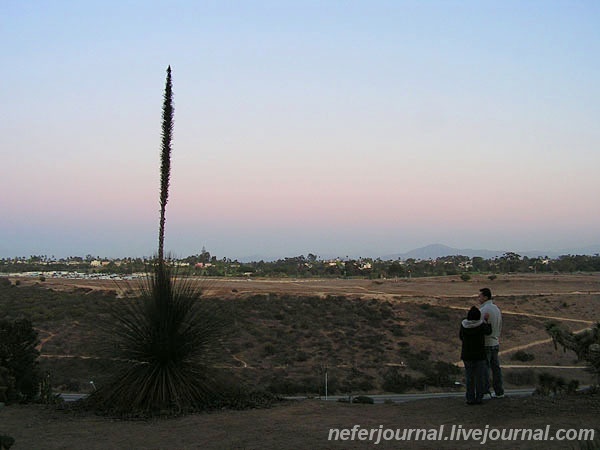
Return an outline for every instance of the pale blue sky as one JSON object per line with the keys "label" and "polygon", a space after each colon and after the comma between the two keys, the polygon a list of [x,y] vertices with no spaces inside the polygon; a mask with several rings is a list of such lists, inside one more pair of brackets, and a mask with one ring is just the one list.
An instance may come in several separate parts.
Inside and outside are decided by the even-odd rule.
{"label": "pale blue sky", "polygon": [[160,118],[166,66],[172,65],[176,107],[171,198],[167,210],[166,248],[181,257],[199,252],[204,245],[213,254],[235,258],[249,255],[288,256],[300,254],[374,256],[401,252],[436,242],[458,247],[516,250],[543,249],[552,250],[598,244],[600,168],[600,3],[595,1],[79,1],[6,1],[0,3],[0,53],[4,69],[4,86],[0,91],[0,191],[0,256],[93,254],[103,256],[150,255],[157,250]]}

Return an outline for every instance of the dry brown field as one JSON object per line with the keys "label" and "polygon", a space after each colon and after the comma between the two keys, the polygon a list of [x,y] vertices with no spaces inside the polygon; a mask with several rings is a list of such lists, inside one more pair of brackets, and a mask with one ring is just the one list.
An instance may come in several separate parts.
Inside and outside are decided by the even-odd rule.
{"label": "dry brown field", "polygon": [[[205,296],[224,296],[265,293],[283,293],[305,295],[341,295],[385,299],[396,296],[403,297],[420,297],[443,298],[472,296],[476,298],[479,287],[486,286],[491,288],[495,297],[502,297],[520,295],[557,295],[585,293],[600,293],[600,274],[517,274],[499,275],[493,282],[485,275],[474,275],[470,281],[464,282],[458,277],[437,277],[384,279],[380,280],[311,278],[306,279],[276,278],[263,279],[259,278],[196,278],[205,289]],[[53,289],[71,289],[78,287],[100,289],[130,288],[134,283],[127,281],[48,278],[44,283]],[[27,284],[33,284],[39,281],[35,278],[22,281]]]}
{"label": "dry brown field", "polygon": [[[50,407],[10,405],[0,409],[0,433],[16,438],[15,449],[144,448],[163,449],[300,449],[371,448],[375,443],[367,441],[328,441],[329,428],[350,428],[355,425],[367,428],[438,428],[443,424],[448,432],[452,425],[482,429],[487,425],[498,429],[551,427],[552,433],[560,428],[594,428],[600,439],[600,399],[597,395],[513,397],[489,401],[480,406],[467,406],[461,398],[429,399],[397,404],[358,405],[312,400],[285,402],[272,408],[247,411],[221,411],[172,419],[144,421],[119,421],[87,414],[75,414],[55,410]],[[565,377],[586,377],[584,370],[565,368],[569,366],[582,367],[573,354],[556,351],[544,330],[545,321],[555,320],[572,330],[583,329],[600,320],[600,274],[552,275],[516,275],[501,275],[492,282],[484,276],[476,276],[466,283],[455,277],[386,280],[304,279],[221,279],[199,280],[207,297],[238,298],[258,294],[275,294],[336,296],[388,302],[411,316],[405,325],[412,346],[436,351],[442,360],[457,360],[456,330],[460,319],[475,300],[479,287],[490,286],[497,303],[503,312],[505,324],[502,343],[502,359],[507,371],[522,370],[528,365],[542,366],[547,370]],[[45,287],[68,290],[78,288],[131,290],[131,283],[47,279]],[[440,441],[383,442],[375,447],[392,448],[481,448],[477,441]],[[487,442],[485,448],[580,448],[578,442],[554,441]],[[535,360],[528,364],[510,360],[510,355],[520,348],[535,353]],[[424,303],[446,311],[449,319],[422,316]],[[24,285],[38,281],[26,280]],[[260,361],[247,361],[251,365]]]}
{"label": "dry brown field", "polygon": [[[529,365],[508,359],[516,350],[535,349],[537,366],[581,366],[571,353],[557,352],[543,327],[547,321],[557,321],[571,331],[583,330],[600,319],[600,274],[509,274],[499,276],[493,281],[484,275],[476,275],[468,282],[461,281],[458,276],[379,280],[359,279],[287,279],[198,278],[194,280],[202,287],[204,296],[231,299],[241,299],[258,294],[301,296],[340,296],[348,298],[389,302],[405,316],[410,315],[410,320],[402,323],[408,330],[411,348],[418,350],[431,350],[434,346],[438,359],[457,362],[457,344],[454,338],[457,325],[468,309],[475,304],[479,288],[486,286],[491,288],[496,303],[503,312],[504,326],[501,351],[506,365],[521,367]],[[78,288],[120,291],[124,293],[135,291],[137,283],[128,281],[69,279],[47,279],[43,286],[58,290],[72,290]],[[437,320],[426,315],[417,307],[424,304],[445,311],[451,320]],[[590,380],[581,370],[570,371],[564,368],[557,371],[548,367],[549,372],[580,378],[583,383]],[[238,355],[252,366],[258,362],[248,360],[249,355]],[[23,283],[38,284],[38,279],[29,279]],[[401,361],[389,360],[382,363],[395,364]]]}

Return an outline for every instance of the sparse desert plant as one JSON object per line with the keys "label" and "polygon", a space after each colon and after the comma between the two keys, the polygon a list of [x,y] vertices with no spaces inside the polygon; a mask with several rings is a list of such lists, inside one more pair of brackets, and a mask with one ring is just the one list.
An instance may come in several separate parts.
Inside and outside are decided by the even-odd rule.
{"label": "sparse desert plant", "polygon": [[389,367],[383,375],[383,381],[382,386],[385,391],[398,393],[402,393],[411,388],[416,384],[416,380],[409,375],[402,372],[402,370],[396,367]]}
{"label": "sparse desert plant", "polygon": [[0,386],[5,387],[5,396],[8,401],[33,401],[38,395],[39,370],[38,361],[39,352],[36,348],[39,342],[38,334],[28,319],[18,319],[14,321],[0,320]]}
{"label": "sparse desert plant", "polygon": [[266,344],[263,348],[263,356],[271,356],[276,354],[277,352],[276,347],[272,344],[268,343],[270,344]]}
{"label": "sparse desert plant", "polygon": [[487,277],[490,281],[491,281],[495,280],[497,277],[497,275],[493,274],[492,274]]}
{"label": "sparse desert plant", "polygon": [[98,410],[123,415],[137,415],[141,416],[178,414],[207,408],[219,401],[218,394],[222,390],[213,365],[220,348],[219,344],[225,328],[225,321],[223,316],[208,308],[206,303],[200,300],[201,291],[189,282],[175,275],[164,255],[165,210],[168,199],[170,172],[171,144],[173,126],[173,112],[171,70],[168,66],[163,107],[161,158],[160,220],[159,224],[158,255],[146,284],[141,284],[141,298],[120,303],[113,313],[116,359],[123,362],[123,367],[112,380],[91,394],[87,402]]}
{"label": "sparse desert plant", "polygon": [[556,394],[561,391],[562,391],[566,383],[564,379],[545,372],[538,375],[538,384],[536,390],[536,392],[542,395],[550,395],[551,393]]}
{"label": "sparse desert plant", "polygon": [[374,400],[373,398],[368,396],[360,395],[361,396],[357,396],[352,399],[352,403],[367,404],[374,404]]}
{"label": "sparse desert plant", "polygon": [[45,404],[62,404],[64,401],[60,395],[53,392],[53,389],[51,377],[49,373],[41,378],[40,385],[39,402]]}
{"label": "sparse desert plant", "polygon": [[600,450],[600,438],[599,440],[598,438],[591,441],[582,441],[578,442],[578,447],[575,447],[579,450]]}
{"label": "sparse desert plant", "polygon": [[6,450],[10,449],[15,442],[15,439],[9,436],[5,435],[0,435],[0,449],[5,450]]}
{"label": "sparse desert plant", "polygon": [[514,385],[519,386],[527,386],[534,385],[536,380],[535,372],[529,368],[525,370],[520,370],[508,371],[505,375],[506,381]]}
{"label": "sparse desert plant", "polygon": [[562,393],[575,393],[579,386],[579,380],[571,380],[568,382],[562,377],[555,376],[546,372],[544,372],[538,375],[538,384],[536,390],[536,392],[542,395],[548,395],[552,394],[554,395]]}
{"label": "sparse desert plant", "polygon": [[398,324],[393,324],[390,328],[390,329],[392,333],[395,337],[401,337],[405,336],[405,333],[402,325]]}
{"label": "sparse desert plant", "polygon": [[551,335],[556,349],[558,344],[562,346],[564,351],[570,350],[576,354],[579,360],[584,361],[588,364],[590,372],[596,375],[597,379],[597,384],[600,384],[600,322],[596,323],[593,327],[576,334],[563,329],[556,322],[551,322],[546,325],[546,331]]}
{"label": "sparse desert plant", "polygon": [[535,355],[526,352],[522,350],[519,350],[512,355],[510,359],[514,361],[518,361],[525,362],[531,361],[535,359]]}
{"label": "sparse desert plant", "polygon": [[464,273],[460,275],[461,280],[466,282],[470,280],[471,278],[470,274]]}
{"label": "sparse desert plant", "polygon": [[101,387],[90,396],[90,403],[99,410],[122,414],[148,415],[180,413],[188,411],[204,409],[218,400],[219,383],[214,364],[222,348],[220,343],[225,331],[226,318],[210,308],[200,298],[200,292],[189,283],[171,276],[168,266],[156,266],[156,272],[150,277],[141,297],[118,307],[112,318],[117,321],[114,331],[115,345],[113,355],[124,363],[124,367],[118,372],[112,381]]}

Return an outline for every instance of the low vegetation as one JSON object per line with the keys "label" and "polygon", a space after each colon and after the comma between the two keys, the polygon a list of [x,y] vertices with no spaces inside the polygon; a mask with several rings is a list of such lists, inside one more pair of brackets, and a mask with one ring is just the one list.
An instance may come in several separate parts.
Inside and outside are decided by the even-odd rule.
{"label": "low vegetation", "polygon": [[600,321],[591,328],[578,333],[574,333],[564,329],[560,325],[555,322],[551,322],[546,325],[546,329],[552,338],[556,348],[560,345],[566,353],[567,350],[574,352],[577,355],[578,359],[587,363],[590,371],[596,376],[596,383],[600,386]]}
{"label": "low vegetation", "polygon": [[[207,297],[200,300],[216,310],[222,310],[231,322],[230,335],[220,344],[222,374],[244,384],[279,394],[323,395],[325,391],[324,379],[327,371],[329,394],[346,394],[420,390],[445,383],[448,387],[462,379],[462,373],[450,373],[436,363],[455,363],[458,359],[457,327],[465,312],[450,305],[469,305],[469,298],[448,300],[438,304],[417,299],[407,302],[346,296],[328,296],[285,294],[254,294],[241,292],[218,298]],[[42,376],[50,375],[53,388],[61,391],[88,392],[109,382],[109,375],[122,368],[103,351],[99,334],[99,323],[111,320],[110,312],[115,305],[135,301],[131,297],[119,298],[116,292],[76,288],[58,291],[51,290],[46,283],[32,284],[28,282],[17,286],[13,283],[0,288],[0,307],[7,320],[29,319],[43,343],[39,363]],[[562,296],[505,296],[499,301],[509,309],[539,312],[545,308],[548,315],[567,314],[573,318],[592,313],[596,295]],[[535,347],[507,354],[504,359],[524,364],[571,365],[574,359],[547,346],[543,349]],[[543,339],[544,320],[506,315],[505,342],[526,342],[518,339]],[[534,386],[537,380],[538,372],[524,368],[505,371],[507,381],[516,386]],[[530,335],[539,328],[538,338]],[[566,310],[561,306],[566,300],[569,306]],[[578,376],[569,372],[567,378]],[[585,376],[581,382],[589,383]]]}
{"label": "low vegetation", "polygon": [[[450,362],[439,362],[425,349],[419,349],[408,335],[413,334],[406,324],[415,314],[437,320],[454,332],[461,313],[422,305],[401,305],[383,301],[336,297],[298,296],[263,294],[234,299],[207,298],[198,301],[206,311],[217,311],[228,319],[231,325],[227,339],[220,339],[216,346],[221,360],[209,364],[223,367],[222,376],[278,394],[324,394],[324,374],[327,369],[329,375],[328,392],[344,394],[386,390],[400,393],[413,388],[422,389],[426,386],[452,386],[461,374]],[[40,284],[36,286],[6,286],[0,289],[0,304],[10,318],[35,318],[33,325],[41,331],[41,338],[50,338],[44,343],[40,365],[42,372],[51,376],[53,386],[60,390],[88,392],[110,382],[108,374],[121,370],[123,365],[119,360],[140,359],[139,355],[106,351],[106,343],[113,343],[106,336],[108,328],[99,325],[106,323],[116,324],[111,313],[118,304],[139,307],[143,302],[129,298],[117,298],[114,291],[91,291],[79,289],[71,292],[52,291]],[[456,323],[447,320],[449,314],[456,317]]]}
{"label": "low vegetation", "polygon": [[33,400],[38,396],[40,377],[37,360],[39,353],[36,348],[38,342],[38,334],[33,328],[30,320],[22,318],[14,320],[0,320],[0,402],[25,402]]}

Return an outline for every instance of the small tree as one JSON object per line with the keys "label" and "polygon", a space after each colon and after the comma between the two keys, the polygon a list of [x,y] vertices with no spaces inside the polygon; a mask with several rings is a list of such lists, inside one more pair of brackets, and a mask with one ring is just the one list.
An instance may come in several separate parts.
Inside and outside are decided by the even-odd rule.
{"label": "small tree", "polygon": [[564,351],[571,350],[577,355],[578,359],[588,363],[590,371],[596,375],[597,379],[597,384],[600,384],[600,322],[596,323],[593,327],[576,334],[563,329],[556,322],[551,322],[546,325],[546,329],[554,341],[555,349],[557,345],[561,345]]}
{"label": "small tree", "polygon": [[31,322],[25,318],[13,321],[0,320],[0,388],[6,388],[4,394],[8,401],[20,400],[31,401],[38,395],[39,374],[38,361],[39,351],[35,348],[39,344],[38,333],[34,329]]}

